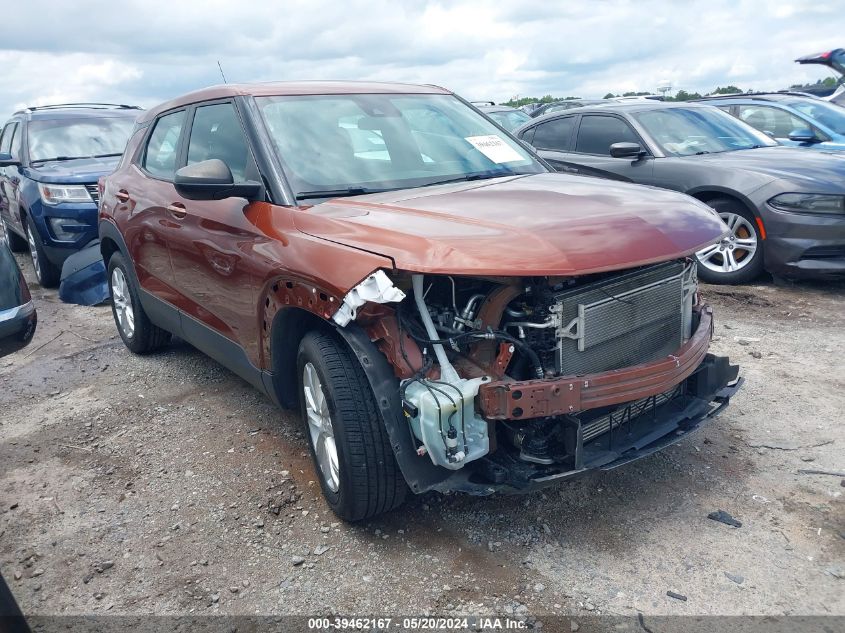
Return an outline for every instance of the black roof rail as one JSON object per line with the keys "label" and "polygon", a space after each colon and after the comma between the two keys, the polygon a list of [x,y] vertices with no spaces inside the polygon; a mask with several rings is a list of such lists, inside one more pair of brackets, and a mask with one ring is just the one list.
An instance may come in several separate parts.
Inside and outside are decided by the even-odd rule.
{"label": "black roof rail", "polygon": [[79,102],[77,103],[72,103],[52,104],[40,106],[31,106],[15,112],[15,114],[44,110],[68,108],[89,107],[100,108],[105,109],[109,108],[118,109],[128,109],[141,110],[142,108],[133,105],[95,102]]}

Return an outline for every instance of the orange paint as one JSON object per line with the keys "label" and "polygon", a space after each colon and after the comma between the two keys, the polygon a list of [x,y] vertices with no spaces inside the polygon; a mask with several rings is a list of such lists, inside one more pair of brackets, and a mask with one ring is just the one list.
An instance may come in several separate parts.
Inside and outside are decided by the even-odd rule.
{"label": "orange paint", "polygon": [[761,239],[764,240],[766,239],[766,232],[761,218],[759,217],[755,217],[756,221],[759,231]]}

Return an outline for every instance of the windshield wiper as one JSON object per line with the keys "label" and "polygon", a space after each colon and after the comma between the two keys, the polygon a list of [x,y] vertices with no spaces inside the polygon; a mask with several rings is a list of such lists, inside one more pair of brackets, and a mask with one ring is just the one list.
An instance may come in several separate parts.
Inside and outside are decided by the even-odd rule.
{"label": "windshield wiper", "polygon": [[354,196],[389,191],[392,189],[370,189],[362,187],[351,187],[346,189],[326,190],[320,190],[300,192],[296,196],[297,200],[320,198],[333,198]]}
{"label": "windshield wiper", "polygon": [[122,153],[106,153],[108,154],[103,154],[83,156],[59,156],[48,158],[35,159],[30,162],[32,163],[41,163],[46,162],[61,161],[85,159],[100,158],[107,157],[122,156]]}
{"label": "windshield wiper", "polygon": [[57,161],[72,160],[86,157],[62,156],[55,156],[57,157],[48,158],[34,159],[30,161],[32,164],[37,163],[50,162]]}
{"label": "windshield wiper", "polygon": [[460,182],[481,180],[502,177],[522,175],[527,175],[529,174],[507,171],[509,172],[497,172],[493,173],[489,172],[470,174],[443,180],[433,182],[422,185],[426,187]]}

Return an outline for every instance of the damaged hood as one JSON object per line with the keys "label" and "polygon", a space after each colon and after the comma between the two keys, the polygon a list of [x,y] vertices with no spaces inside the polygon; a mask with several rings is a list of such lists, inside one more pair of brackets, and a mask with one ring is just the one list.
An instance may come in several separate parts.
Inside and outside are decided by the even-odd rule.
{"label": "damaged hood", "polygon": [[499,276],[569,276],[628,268],[689,255],[727,234],[727,227],[709,207],[688,196],[665,190],[582,176],[548,173],[395,191],[330,200],[295,216],[298,230],[313,236],[392,258],[395,268],[417,272]]}

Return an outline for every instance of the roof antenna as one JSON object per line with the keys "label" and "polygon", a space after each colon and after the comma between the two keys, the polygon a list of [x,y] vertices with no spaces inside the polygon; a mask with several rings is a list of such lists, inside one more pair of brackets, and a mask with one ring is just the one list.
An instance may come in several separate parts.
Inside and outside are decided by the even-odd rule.
{"label": "roof antenna", "polygon": [[228,83],[219,60],[217,60],[217,64],[221,74],[224,84]]}

